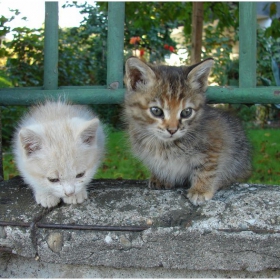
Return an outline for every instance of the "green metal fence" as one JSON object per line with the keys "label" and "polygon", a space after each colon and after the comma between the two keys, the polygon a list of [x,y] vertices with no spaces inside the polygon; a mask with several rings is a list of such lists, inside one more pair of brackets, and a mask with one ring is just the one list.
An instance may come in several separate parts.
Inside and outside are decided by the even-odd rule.
{"label": "green metal fence", "polygon": [[[0,105],[28,105],[33,104],[48,97],[55,99],[60,95],[66,95],[71,101],[81,104],[117,104],[122,103],[125,89],[123,87],[123,65],[124,29],[125,2],[108,2],[108,8],[107,77],[107,86],[103,87],[99,86],[73,87],[58,87],[58,2],[45,2],[45,32],[44,83],[43,87],[25,88],[8,88],[0,89]],[[207,91],[207,97],[210,103],[240,103],[263,104],[280,104],[280,87],[256,87],[256,29],[257,25],[256,12],[256,2],[240,2],[239,48],[239,88],[210,86]],[[119,89],[113,89],[109,87],[112,82],[119,82]]]}

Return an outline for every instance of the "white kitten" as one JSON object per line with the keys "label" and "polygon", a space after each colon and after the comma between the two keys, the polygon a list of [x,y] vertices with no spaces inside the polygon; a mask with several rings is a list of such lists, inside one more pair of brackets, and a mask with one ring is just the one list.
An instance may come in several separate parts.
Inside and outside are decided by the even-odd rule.
{"label": "white kitten", "polygon": [[72,204],[81,203],[87,198],[87,193],[86,186],[91,180],[97,169],[104,152],[104,146],[105,138],[102,127],[98,119],[88,107],[77,105],[71,105],[61,101],[57,102],[47,101],[45,104],[34,106],[25,117],[23,117],[14,136],[14,141],[13,150],[17,166],[24,180],[33,190],[35,196],[36,202],[44,207],[52,207],[58,204],[61,198],[66,203]]}

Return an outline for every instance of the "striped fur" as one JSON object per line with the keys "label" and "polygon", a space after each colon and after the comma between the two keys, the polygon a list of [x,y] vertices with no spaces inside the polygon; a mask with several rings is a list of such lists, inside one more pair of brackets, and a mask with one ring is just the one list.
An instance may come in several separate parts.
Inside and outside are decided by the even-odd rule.
{"label": "striped fur", "polygon": [[151,170],[150,186],[159,189],[171,188],[177,185],[190,185],[188,196],[191,202],[196,205],[202,204],[206,201],[211,199],[217,190],[238,181],[247,179],[251,171],[250,146],[238,119],[228,113],[216,108],[211,107],[206,104],[205,92],[208,85],[208,76],[214,61],[209,59],[188,67],[159,66],[147,64],[133,57],[127,60],[126,65],[125,83],[127,88],[124,111],[133,152]]}

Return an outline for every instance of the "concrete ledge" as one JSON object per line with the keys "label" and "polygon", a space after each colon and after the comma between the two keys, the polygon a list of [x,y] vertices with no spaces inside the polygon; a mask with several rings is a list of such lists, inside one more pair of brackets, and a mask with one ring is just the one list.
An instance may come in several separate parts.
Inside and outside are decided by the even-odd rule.
{"label": "concrete ledge", "polygon": [[[88,200],[80,205],[61,205],[48,211],[35,204],[30,190],[17,178],[0,184],[0,221],[17,223],[22,222],[21,226],[0,226],[0,248],[3,252],[26,258],[35,258],[43,263],[78,266],[105,267],[112,269],[167,269],[200,271],[263,272],[270,270],[279,278],[280,266],[280,186],[237,184],[228,189],[219,191],[212,201],[203,206],[193,206],[186,197],[187,189],[166,190],[149,190],[145,181],[96,180],[91,183]],[[46,228],[47,225],[59,225],[58,227],[73,225],[113,226],[113,228],[70,229]]]}
{"label": "concrete ledge", "polygon": [[0,263],[0,278],[68,278],[118,278],[131,278],[135,279],[142,278],[166,278],[170,279],[179,278],[240,278],[280,278],[280,272],[275,270],[268,270],[256,272],[240,271],[204,270],[168,269],[162,267],[146,268],[126,268],[120,269],[100,266],[76,265],[69,265],[49,263],[35,260],[31,258],[26,258],[14,255],[4,257],[2,257]]}

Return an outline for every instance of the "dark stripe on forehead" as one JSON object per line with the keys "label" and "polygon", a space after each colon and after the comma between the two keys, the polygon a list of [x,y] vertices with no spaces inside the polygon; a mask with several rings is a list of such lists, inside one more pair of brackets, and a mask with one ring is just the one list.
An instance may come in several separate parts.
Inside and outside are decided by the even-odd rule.
{"label": "dark stripe on forehead", "polygon": [[186,69],[189,67],[185,67],[165,66],[162,65],[158,66],[154,66],[154,71],[156,72],[158,79],[159,83],[158,88],[160,88],[160,91],[158,92],[158,96],[162,95],[169,99],[172,98],[181,99],[186,95],[187,87],[187,76]]}

